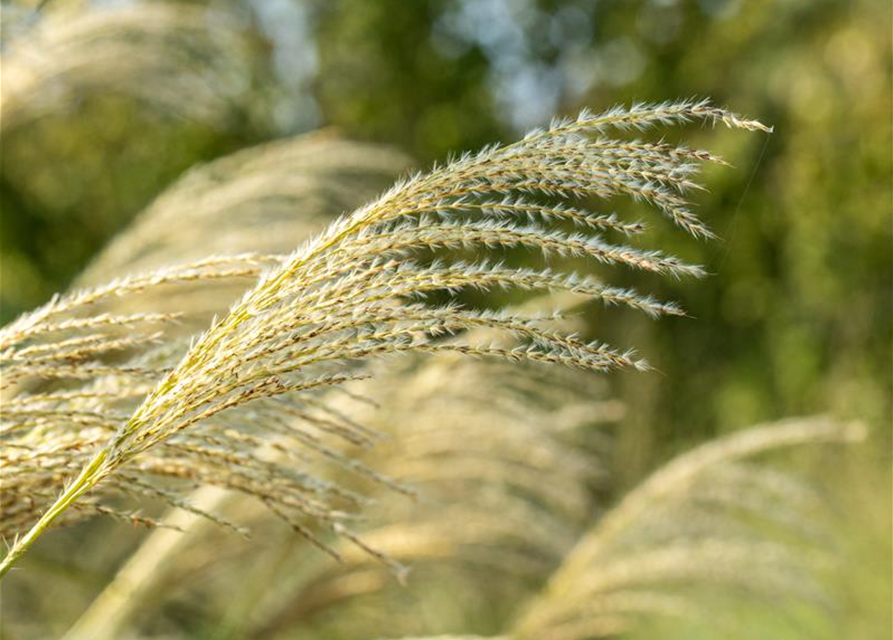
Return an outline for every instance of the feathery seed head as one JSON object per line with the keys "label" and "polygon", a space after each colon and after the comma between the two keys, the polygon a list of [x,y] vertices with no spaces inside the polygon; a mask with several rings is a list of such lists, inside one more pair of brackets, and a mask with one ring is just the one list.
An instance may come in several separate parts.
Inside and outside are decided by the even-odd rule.
{"label": "feathery seed head", "polygon": [[[635,234],[640,228],[568,203],[539,205],[539,198],[570,200],[627,196],[652,204],[692,236],[710,236],[710,231],[691,211],[685,198],[697,163],[715,159],[709,154],[669,145],[607,140],[605,131],[646,128],[701,119],[750,130],[766,128],[699,100],[611,109],[601,116],[585,112],[503,147],[493,146],[397,184],[376,200],[337,221],[287,257],[249,256],[212,259],[181,268],[128,278],[70,299],[60,299],[38,314],[42,318],[98,300],[176,281],[259,276],[258,284],[193,342],[183,357],[159,382],[37,525],[35,535],[103,480],[157,447],[178,447],[183,474],[190,456],[202,458],[208,465],[246,470],[243,477],[232,471],[234,488],[259,497],[303,533],[313,536],[305,522],[321,523],[344,532],[340,514],[359,499],[310,475],[291,473],[272,462],[253,467],[240,447],[220,437],[221,425],[238,425],[251,415],[234,410],[261,411],[286,395],[302,411],[306,398],[362,376],[363,364],[389,355],[443,352],[563,365],[594,371],[648,367],[631,354],[552,330],[536,319],[519,314],[495,314],[450,305],[437,307],[415,303],[431,293],[493,288],[571,292],[655,314],[680,313],[678,306],[576,274],[565,267],[513,268],[494,260],[463,261],[450,256],[449,249],[460,248],[488,256],[501,248],[522,247],[545,258],[574,258],[677,277],[703,275],[703,269],[658,252],[610,242],[601,233]],[[67,359],[106,348],[99,333],[84,341],[47,347],[58,376]],[[498,336],[479,341],[471,330],[483,326]],[[575,223],[576,232],[562,231],[553,224],[557,219]],[[25,320],[12,326],[21,335],[31,321]],[[132,336],[119,343],[120,348],[134,348]],[[361,437],[353,428],[342,424],[340,430]]]}

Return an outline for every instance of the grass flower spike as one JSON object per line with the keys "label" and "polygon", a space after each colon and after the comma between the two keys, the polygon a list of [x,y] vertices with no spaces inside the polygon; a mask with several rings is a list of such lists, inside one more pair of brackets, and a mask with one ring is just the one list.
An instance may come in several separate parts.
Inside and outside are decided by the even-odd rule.
{"label": "grass flower spike", "polygon": [[[269,407],[287,394],[298,407],[308,395],[366,375],[361,366],[373,358],[404,353],[450,352],[565,365],[593,371],[648,367],[631,353],[551,329],[549,317],[423,303],[433,293],[512,288],[534,291],[569,291],[610,304],[624,304],[653,315],[682,313],[677,306],[558,267],[514,268],[490,256],[469,261],[452,257],[454,249],[490,255],[501,249],[520,247],[549,259],[577,258],[675,277],[703,275],[702,270],[663,253],[613,241],[613,237],[638,234],[639,226],[576,206],[581,198],[627,196],[653,204],[683,230],[698,237],[711,233],[689,208],[684,194],[693,187],[698,164],[717,159],[709,153],[671,145],[607,138],[607,132],[673,125],[698,118],[750,130],[767,129],[703,102],[687,101],[612,110],[599,116],[584,112],[577,119],[560,121],[513,144],[491,147],[400,183],[372,203],[343,218],[269,269],[250,292],[191,345],[181,362],[164,375],[133,414],[88,463],[28,533],[18,540],[0,565],[2,576],[48,527],[92,489],[153,448],[191,434],[224,437],[207,426],[209,420],[238,420],[234,410],[250,411],[252,420],[270,419]],[[309,536],[307,522],[324,524],[350,537],[339,503],[357,500],[318,478],[297,473],[267,479],[283,499],[269,505]],[[512,340],[443,340],[482,326]],[[568,231],[556,221],[566,221],[577,229]]]}
{"label": "grass flower spike", "polygon": [[[2,448],[0,452],[0,502],[3,506],[0,536],[9,541],[28,530],[56,499],[63,479],[71,479],[126,422],[160,377],[175,365],[189,348],[189,340],[237,301],[295,240],[320,230],[342,209],[360,204],[391,183],[408,164],[403,156],[386,148],[341,140],[325,131],[254,147],[197,168],[167,190],[102,252],[78,280],[81,289],[58,297],[0,330],[3,397]],[[122,499],[143,496],[207,511],[189,498],[194,483],[246,491],[245,479],[287,474],[294,461],[271,467],[272,462],[239,453],[259,437],[271,448],[284,446],[272,436],[276,429],[253,430],[251,421],[241,421],[237,438],[229,426],[209,425],[211,438],[177,438],[144,454],[126,473],[115,474],[61,518],[67,524],[100,512],[134,522],[154,524],[150,519],[121,509]],[[276,232],[269,234],[247,233],[256,226]],[[268,483],[255,483],[255,489],[267,494]],[[308,420],[323,410],[302,411]],[[197,239],[214,235],[212,246]],[[120,274],[114,281],[106,282],[107,273]]]}

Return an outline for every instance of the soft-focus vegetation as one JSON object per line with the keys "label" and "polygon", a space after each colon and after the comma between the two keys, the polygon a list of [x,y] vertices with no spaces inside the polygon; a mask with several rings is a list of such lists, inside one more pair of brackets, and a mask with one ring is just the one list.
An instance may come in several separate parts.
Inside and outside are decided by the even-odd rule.
{"label": "soft-focus vegetation", "polygon": [[[713,121],[620,136],[710,149],[735,167],[706,166],[697,179],[707,190],[686,193],[720,240],[695,242],[641,203],[596,192],[575,205],[650,225],[643,239],[629,242],[703,265],[710,277],[696,281],[605,268],[580,259],[554,261],[565,268],[676,301],[690,316],[654,320],[634,310],[573,302],[555,334],[635,347],[658,371],[598,375],[532,364],[467,361],[452,354],[414,356],[371,367],[376,377],[287,408],[312,426],[285,447],[257,436],[258,424],[288,428],[273,397],[213,423],[213,429],[144,452],[70,513],[70,522],[101,512],[120,520],[95,519],[49,532],[2,583],[2,637],[382,638],[446,633],[523,638],[891,638],[891,448],[893,448],[893,131],[891,131],[891,5],[883,0],[252,0],[3,2],[0,112],[0,320],[13,329],[59,331],[58,323],[85,316],[52,315],[48,324],[7,324],[57,293],[179,264],[135,285],[120,280],[128,295],[104,294],[80,337],[58,348],[29,342],[4,347],[0,532],[22,534],[190,346],[192,337],[222,315],[263,272],[338,216],[375,199],[411,167],[429,166],[494,143],[509,143],[555,116],[704,96],[774,127],[773,133],[741,134]],[[313,494],[317,478],[338,488],[319,502],[289,503],[281,483],[266,497],[272,510],[330,517],[349,539],[319,541],[344,558],[341,565],[247,500],[204,483],[263,498],[269,474],[295,469],[303,475],[287,480]],[[653,487],[701,451],[734,451],[739,429],[792,416],[825,416],[777,425],[756,450],[712,458],[681,484]],[[562,298],[530,302],[511,292],[462,292],[470,309],[511,305],[514,312],[531,318],[569,304]],[[190,513],[165,513],[183,500],[237,530],[250,525],[251,540]],[[544,265],[522,247],[497,248],[510,267]],[[49,367],[78,373],[77,388],[47,381]],[[121,524],[171,519],[188,533]],[[475,243],[456,237],[461,259],[481,258]],[[350,535],[388,556],[384,562],[352,545]],[[601,229],[614,243],[626,242],[605,217]],[[164,404],[156,424],[179,428]],[[24,404],[12,394],[23,387],[41,402]],[[491,337],[486,328],[468,334],[482,347]],[[233,370],[207,359],[205,375]],[[6,497],[28,487],[25,507]]]}

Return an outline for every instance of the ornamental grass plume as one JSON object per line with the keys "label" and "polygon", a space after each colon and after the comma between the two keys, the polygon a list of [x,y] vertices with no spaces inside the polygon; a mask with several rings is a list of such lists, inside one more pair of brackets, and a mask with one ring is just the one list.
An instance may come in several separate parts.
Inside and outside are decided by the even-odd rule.
{"label": "ornamental grass plume", "polygon": [[[392,561],[390,566],[342,540],[333,542],[343,562],[335,564],[308,557],[304,550],[272,534],[266,536],[250,568],[238,562],[245,543],[191,517],[190,537],[162,530],[151,534],[65,637],[99,639],[120,637],[130,616],[156,619],[160,595],[169,600],[176,585],[189,585],[189,592],[228,602],[232,594],[219,591],[235,570],[249,583],[256,567],[267,569],[267,554],[276,558],[277,590],[243,589],[226,610],[241,608],[252,613],[235,617],[239,637],[265,638],[299,626],[303,635],[334,625],[334,636],[356,635],[356,629],[373,628],[376,612],[388,612],[390,629],[419,630],[411,619],[392,615],[394,598],[423,599],[440,591],[445,580],[461,589],[465,603],[485,607],[531,595],[530,587],[543,583],[594,514],[593,498],[608,483],[606,434],[600,424],[618,419],[616,401],[603,400],[605,380],[572,372],[491,360],[477,362],[452,353],[387,362],[375,378],[353,386],[352,391],[376,399],[376,407],[344,397],[337,407],[385,435],[384,440],[361,457],[366,464],[417,491],[417,501],[383,489],[372,493],[377,505],[358,527],[363,541]],[[411,567],[408,590],[401,588],[393,573],[394,562]],[[260,511],[249,523],[253,532],[273,529]],[[229,500],[216,509],[245,516],[245,506]],[[346,615],[330,615],[345,608]]]}
{"label": "ornamental grass plume", "polygon": [[[597,524],[581,534],[573,548],[547,555],[557,569],[544,589],[540,572],[519,573],[557,540],[558,535],[508,559],[500,553],[512,547],[510,533],[484,539],[482,570],[462,572],[477,561],[471,550],[444,544],[464,540],[476,519],[463,505],[430,530],[391,516],[399,525],[383,528],[383,544],[410,548],[424,571],[426,547],[444,553],[444,572],[424,576],[434,584],[413,582],[410,591],[399,590],[365,559],[354,553],[347,565],[323,568],[323,577],[304,584],[298,596],[284,600],[277,616],[260,608],[265,624],[246,636],[254,638],[287,637],[302,620],[301,637],[364,637],[363,630],[390,628],[393,637],[458,629],[474,630],[475,603],[494,603],[486,598],[512,584],[514,606],[499,610],[507,622],[500,628],[506,638],[580,639],[623,636],[668,618],[697,623],[712,631],[735,635],[723,620],[733,620],[732,606],[783,601],[792,609],[832,616],[837,602],[827,582],[840,567],[837,534],[826,518],[830,507],[812,483],[797,474],[751,458],[795,446],[862,441],[866,432],[861,424],[842,424],[820,416],[752,427],[705,444],[672,460],[623,497],[617,506],[595,517]],[[433,628],[413,615],[402,618],[393,611],[413,610],[412,602],[436,602],[438,585],[452,604],[461,603],[462,618],[455,622],[438,615]],[[519,538],[539,521],[529,517],[513,523],[510,509],[504,509],[511,528]],[[524,583],[543,588],[525,603]],[[504,512],[494,505],[489,517],[496,522]],[[791,629],[810,629],[794,623]],[[501,572],[502,564],[515,570]]]}
{"label": "ornamental grass plume", "polygon": [[[305,239],[322,230],[335,216],[368,201],[409,168],[410,162],[405,155],[384,146],[343,140],[327,130],[258,145],[193,169],[153,201],[124,231],[116,236],[75,281],[77,286],[95,287],[104,284],[110,275],[138,275],[215,256],[267,265],[281,262],[298,239]],[[138,297],[117,298],[107,303],[103,309],[123,311],[168,311],[180,314],[179,334],[190,335],[208,327],[213,317],[225,313],[255,282],[262,269],[240,278],[201,278],[144,292]]]}
{"label": "ornamental grass plume", "polygon": [[259,592],[240,635],[251,638],[271,638],[290,632],[309,637],[358,637],[364,629],[386,627],[406,634],[453,628],[458,621],[440,615],[434,628],[413,616],[396,614],[412,602],[435,601],[447,591],[454,610],[466,619],[530,596],[558,564],[596,511],[595,496],[604,492],[609,479],[606,448],[583,447],[580,443],[603,444],[608,435],[600,428],[600,419],[612,417],[604,409],[602,380],[568,371],[558,376],[538,365],[470,360],[454,354],[443,354],[395,369],[359,385],[380,407],[356,415],[388,436],[364,457],[368,465],[417,491],[418,500],[408,500],[389,491],[380,495],[375,510],[357,526],[360,537],[372,548],[411,569],[402,587],[385,565],[343,540],[335,542],[343,563],[308,563],[306,554],[296,553],[280,567],[281,575],[296,576],[275,593]]}
{"label": "ornamental grass plume", "polygon": [[[166,290],[197,281],[240,280],[246,283],[259,274],[262,264],[244,255],[229,259],[215,259],[116,280],[109,284],[59,297],[34,312],[25,314],[0,331],[3,404],[0,498],[3,505],[2,535],[8,539],[28,529],[58,496],[61,478],[70,478],[123,426],[140,401],[189,346],[178,330],[181,314],[173,312],[105,312],[102,305],[155,294],[156,289]],[[169,457],[164,447],[142,461],[140,466],[117,475],[63,516],[65,523],[93,513],[106,513],[145,523],[143,518],[115,510],[104,500],[111,495],[134,494],[161,496],[176,504],[182,503],[157,480],[157,476],[195,477],[195,463],[183,460],[183,453],[174,453],[186,443],[176,444]]]}
{"label": "ornamental grass plume", "polygon": [[[529,488],[521,481],[499,490],[500,474],[469,475],[484,497],[496,488],[496,498],[484,509],[475,509],[475,489],[453,497],[448,484],[459,475],[446,460],[418,460],[424,470],[444,469],[447,485],[423,484],[423,497],[445,490],[450,504],[409,505],[407,510],[386,513],[383,524],[364,531],[364,540],[400,559],[411,560],[410,589],[399,589],[387,571],[341,541],[345,563],[337,565],[309,562],[305,554],[293,554],[294,562],[274,543],[271,551],[278,563],[280,590],[241,591],[237,599],[244,605],[236,635],[249,638],[302,637],[369,637],[368,629],[389,629],[393,637],[450,630],[475,631],[476,606],[503,618],[503,638],[591,638],[624,636],[674,619],[717,634],[734,635],[735,612],[753,603],[765,619],[768,603],[784,602],[788,630],[796,637],[809,637],[813,616],[833,616],[840,603],[832,585],[843,566],[838,529],[830,523],[831,506],[815,483],[796,471],[786,471],[762,458],[789,448],[858,442],[866,436],[864,425],[815,416],[750,427],[702,445],[664,464],[607,511],[593,510],[595,523],[588,532],[563,516],[556,500],[533,495],[531,505],[546,505],[545,513],[535,509],[515,520],[516,490]],[[458,428],[449,455],[476,457],[458,420],[430,419],[431,430]],[[438,602],[439,595],[462,613],[455,621],[442,612],[433,620],[420,620],[413,604]],[[202,593],[227,580],[206,574],[214,560],[207,554],[207,562],[178,577],[200,578]],[[424,406],[435,415],[437,403],[418,396],[415,409]],[[551,564],[557,569],[543,589],[543,568]],[[481,420],[501,414],[498,406],[477,413]],[[562,538],[576,530],[579,538],[570,550]],[[510,375],[517,380],[537,371],[530,366]],[[527,430],[522,414],[505,422]],[[561,470],[543,468],[543,479],[560,476]],[[489,448],[489,458],[500,464],[500,448]],[[431,435],[425,431],[415,437],[427,446]],[[557,515],[563,524],[542,528]],[[217,606],[238,606],[225,596]],[[196,553],[210,545],[196,541]],[[387,456],[396,465],[402,456]],[[231,565],[217,572],[240,570]],[[553,425],[562,432],[569,423]],[[482,363],[463,363],[470,369]],[[541,422],[538,429],[552,431]]]}
{"label": "ornamental grass plume", "polygon": [[867,430],[859,423],[843,424],[824,417],[790,419],[772,424],[752,427],[708,442],[670,461],[628,494],[585,535],[568,554],[542,594],[530,603],[511,634],[515,639],[560,640],[613,637],[642,626],[645,621],[666,617],[694,620],[725,635],[733,630],[722,627],[724,617],[717,614],[717,595],[755,601],[784,601],[792,611],[798,605],[827,613],[833,598],[823,586],[822,576],[833,562],[833,532],[821,526],[823,501],[810,484],[790,473],[750,460],[755,456],[785,448],[820,443],[844,443],[864,440]]}
{"label": "ornamental grass plume", "polygon": [[2,57],[3,91],[0,103],[0,130],[4,134],[53,113],[65,112],[77,101],[92,97],[121,96],[148,104],[159,112],[220,127],[238,115],[243,118],[250,108],[244,101],[253,63],[252,43],[229,15],[195,6],[160,3],[137,3],[112,9],[49,8],[48,15],[33,28],[8,42]]}
{"label": "ornamental grass plume", "polygon": [[[190,337],[231,306],[257,279],[265,266],[277,262],[287,237],[307,237],[346,207],[357,206],[393,180],[408,164],[402,155],[383,147],[345,141],[325,132],[262,145],[196,168],[162,195],[96,259],[77,282],[86,287],[54,300],[0,330],[3,399],[0,498],[4,513],[0,533],[7,540],[28,529],[57,497],[61,478],[71,477],[124,424],[157,379],[188,351]],[[184,455],[182,444],[154,449],[138,466],[111,478],[66,515],[66,523],[94,513],[105,513],[150,525],[151,519],[110,506],[121,498],[135,495],[162,498],[173,504],[186,505],[177,496],[195,482],[238,487],[232,480],[240,475],[215,462],[222,443],[232,443],[236,455],[244,444],[231,437]],[[235,233],[253,225],[275,226],[277,235]],[[213,230],[232,230],[216,234],[212,248],[196,242],[196,235],[211,236]],[[122,275],[110,283],[102,281],[108,272]],[[170,481],[181,481],[185,486],[171,490]],[[206,249],[217,249],[217,257],[207,258]],[[247,439],[266,435],[247,433]],[[241,457],[249,467],[255,461]]]}
{"label": "ornamental grass plume", "polygon": [[[573,198],[627,195],[654,205],[681,228],[694,236],[710,236],[709,230],[690,209],[684,195],[692,187],[699,163],[719,160],[709,153],[667,144],[608,138],[604,133],[703,120],[751,130],[769,129],[700,100],[616,108],[598,116],[585,111],[576,119],[559,121],[506,147],[493,146],[398,184],[378,199],[338,221],[262,275],[256,287],[196,340],[176,367],[165,373],[140,405],[26,534],[16,541],[0,565],[3,576],[44,531],[97,485],[139,463],[139,456],[157,446],[183,446],[184,461],[201,454],[225,469],[246,456],[246,444],[227,441],[224,453],[189,448],[197,442],[217,446],[228,438],[228,430],[207,424],[210,419],[231,425],[247,419],[265,421],[268,429],[290,430],[275,419],[286,403],[306,421],[310,394],[366,376],[360,365],[369,360],[395,354],[451,352],[564,365],[592,371],[648,367],[633,355],[548,328],[549,318],[514,313],[467,309],[454,304],[432,305],[420,302],[435,292],[512,288],[531,291],[569,291],[610,304],[624,304],[652,315],[681,314],[679,306],[565,270],[546,267],[514,268],[494,260],[465,261],[449,258],[446,250],[463,249],[485,253],[518,246],[547,258],[575,257],[674,277],[703,275],[703,270],[655,250],[642,250],[606,239],[606,234],[626,236],[641,233],[641,225],[563,203]],[[346,526],[345,510],[355,509],[363,500],[311,474],[278,470],[244,479],[245,488],[312,540],[314,522],[362,544]],[[370,443],[370,435],[355,427],[327,422],[317,416],[310,421],[321,431],[361,445]],[[442,337],[484,327],[522,341],[520,346],[491,341],[444,341]],[[562,230],[559,220],[577,226],[575,231]]]}
{"label": "ornamental grass plume", "polygon": [[[358,526],[364,541],[392,562],[384,563],[342,542],[334,545],[343,562],[335,567],[302,553],[303,549],[273,534],[269,515],[225,494],[203,489],[188,497],[191,505],[231,517],[235,514],[255,532],[267,532],[259,546],[276,556],[277,571],[289,576],[275,594],[242,591],[238,605],[256,612],[240,621],[243,636],[264,637],[287,626],[304,625],[318,612],[328,611],[343,598],[367,592],[375,599],[398,587],[392,569],[411,565],[413,598],[437,589],[444,572],[462,582],[466,594],[479,593],[478,602],[493,602],[495,586],[519,579],[532,584],[545,579],[591,515],[593,492],[601,492],[609,476],[602,462],[609,448],[607,433],[593,427],[620,419],[624,407],[616,400],[600,400],[605,394],[605,380],[572,372],[494,360],[478,361],[446,353],[430,358],[409,358],[382,363],[374,378],[351,386],[352,395],[332,399],[333,407],[385,436],[374,448],[358,454],[360,461],[416,491],[416,501],[372,485],[362,489],[376,500],[376,506]],[[174,585],[187,585],[209,597],[228,599],[218,588],[234,569],[246,577],[258,566],[266,566],[263,551],[247,569],[238,562],[245,542],[205,524],[208,520],[176,510],[161,521],[182,528],[185,532],[158,530],[148,536],[65,636],[66,640],[118,638],[130,619],[153,612],[158,597],[171,598]],[[555,306],[561,301],[551,297],[526,304],[526,310]],[[481,591],[477,582],[483,573],[494,578],[488,589]],[[362,626],[363,615],[349,615],[350,627]],[[580,326],[578,315],[561,327],[569,331]],[[449,526],[451,520],[462,520],[468,527]],[[356,398],[375,398],[374,405]]]}
{"label": "ornamental grass plume", "polygon": [[[695,624],[684,637],[708,631],[707,637],[745,637],[753,629],[734,626],[733,608],[746,601],[783,604],[777,614],[785,618],[785,637],[815,637],[813,624],[798,624],[798,613],[834,615],[834,596],[826,587],[828,574],[840,569],[836,533],[822,524],[829,505],[812,484],[797,474],[751,459],[789,447],[862,441],[867,431],[861,423],[844,424],[819,415],[751,427],[706,443],[669,461],[638,485],[579,539],[541,593],[525,604],[518,619],[500,630],[500,635],[423,636],[417,640],[460,638],[468,640],[573,640],[626,637],[645,630],[660,633],[659,621],[671,619]],[[763,606],[760,619],[764,621],[771,609]]]}

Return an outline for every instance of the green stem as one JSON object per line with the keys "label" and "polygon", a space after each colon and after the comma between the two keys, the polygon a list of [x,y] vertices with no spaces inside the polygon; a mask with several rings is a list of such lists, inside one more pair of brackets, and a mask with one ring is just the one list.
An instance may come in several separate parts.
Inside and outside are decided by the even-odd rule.
{"label": "green stem", "polygon": [[95,486],[98,480],[97,472],[107,456],[107,452],[103,450],[98,453],[71,484],[23,537],[15,541],[12,547],[0,563],[0,579],[11,569],[33,544],[69,506],[85,493]]}

